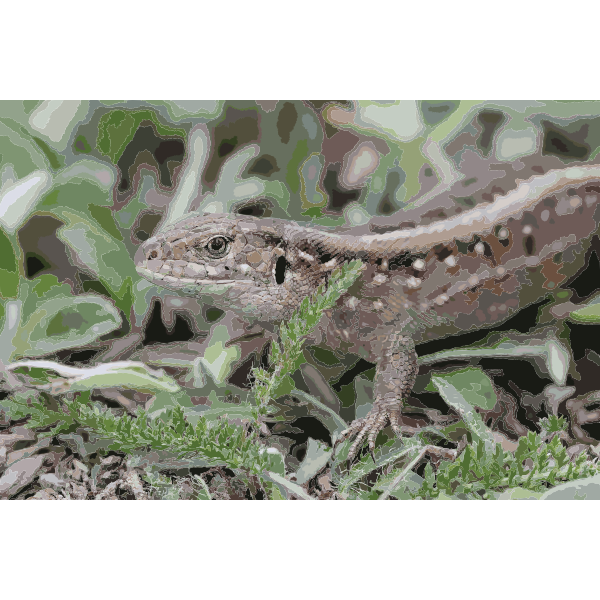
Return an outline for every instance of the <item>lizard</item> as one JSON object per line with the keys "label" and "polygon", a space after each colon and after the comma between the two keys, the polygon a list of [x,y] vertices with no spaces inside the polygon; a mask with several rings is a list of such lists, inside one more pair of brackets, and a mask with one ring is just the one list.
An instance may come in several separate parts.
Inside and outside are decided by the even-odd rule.
{"label": "lizard", "polygon": [[280,219],[251,217],[238,214],[192,214],[142,243],[135,257],[138,274],[157,285],[199,297],[208,296],[214,304],[248,319],[274,323],[288,319],[305,297],[315,292],[340,265],[358,258],[364,265],[361,276],[332,309],[322,316],[314,341],[360,355],[376,365],[373,407],[366,417],[354,420],[336,442],[355,436],[347,458],[353,460],[366,439],[372,454],[377,433],[389,423],[399,437],[401,409],[414,384],[418,369],[414,343],[467,330],[494,326],[546,294],[583,266],[582,242],[597,231],[600,220],[600,166],[590,165],[553,170],[519,182],[515,189],[468,210],[456,209],[455,214],[384,233],[357,233],[353,230],[334,230]]}

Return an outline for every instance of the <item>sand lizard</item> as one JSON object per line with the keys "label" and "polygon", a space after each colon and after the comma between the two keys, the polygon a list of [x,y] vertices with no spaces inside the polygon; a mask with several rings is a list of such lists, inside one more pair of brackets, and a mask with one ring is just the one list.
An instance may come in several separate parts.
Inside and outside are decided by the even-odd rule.
{"label": "sand lizard", "polygon": [[456,209],[455,214],[382,234],[358,233],[354,230],[333,231],[279,219],[262,219],[235,214],[194,214],[173,225],[144,243],[135,258],[139,274],[156,284],[201,297],[210,297],[211,303],[251,319],[276,323],[289,317],[303,299],[315,291],[340,264],[358,258],[366,265],[360,279],[320,321],[316,342],[357,354],[377,364],[373,408],[366,418],[355,420],[340,438],[357,435],[348,455],[352,460],[367,436],[370,450],[374,448],[375,436],[389,422],[398,436],[401,406],[411,391],[418,371],[415,342],[476,328],[495,325],[558,286],[584,264],[580,243],[596,231],[599,223],[600,166],[592,165],[551,171],[519,183],[515,190],[469,210]]}

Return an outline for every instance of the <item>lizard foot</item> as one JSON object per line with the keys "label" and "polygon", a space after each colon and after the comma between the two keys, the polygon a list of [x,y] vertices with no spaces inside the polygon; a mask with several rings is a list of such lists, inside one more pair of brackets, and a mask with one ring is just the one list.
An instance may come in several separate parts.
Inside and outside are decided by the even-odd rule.
{"label": "lizard foot", "polygon": [[380,399],[376,400],[372,409],[366,417],[353,421],[348,429],[344,430],[336,441],[333,447],[353,435],[357,436],[349,451],[347,459],[350,464],[361,447],[365,437],[367,437],[370,452],[375,462],[374,453],[376,435],[386,426],[389,421],[396,435],[401,438],[401,433],[399,422],[402,403],[401,399],[393,398],[395,399]]}

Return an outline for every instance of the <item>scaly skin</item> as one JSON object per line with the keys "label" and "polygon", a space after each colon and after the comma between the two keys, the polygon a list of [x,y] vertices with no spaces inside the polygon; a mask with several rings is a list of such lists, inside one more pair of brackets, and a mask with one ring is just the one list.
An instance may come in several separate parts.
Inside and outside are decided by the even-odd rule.
{"label": "scaly skin", "polygon": [[361,278],[320,322],[315,341],[358,354],[377,364],[374,407],[367,417],[353,422],[340,438],[357,435],[348,457],[354,458],[366,436],[372,452],[376,435],[389,421],[397,434],[402,401],[409,395],[418,372],[414,342],[499,323],[519,309],[539,299],[583,266],[582,242],[596,232],[600,221],[600,166],[583,166],[549,172],[522,183],[513,191],[490,203],[437,220],[422,218],[422,226],[376,235],[354,231],[331,232],[282,220],[219,214],[190,216],[142,244],[136,263],[139,274],[156,284],[198,296],[209,296],[213,304],[232,310],[250,320],[277,322],[289,317],[305,296],[312,294],[340,264],[358,258],[367,265]]}

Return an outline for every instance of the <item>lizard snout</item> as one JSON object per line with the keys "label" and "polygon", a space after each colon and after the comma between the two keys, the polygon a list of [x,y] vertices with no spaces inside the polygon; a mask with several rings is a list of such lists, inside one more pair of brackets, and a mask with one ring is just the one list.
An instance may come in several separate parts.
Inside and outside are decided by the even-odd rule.
{"label": "lizard snout", "polygon": [[139,247],[138,247],[135,253],[134,260],[135,267],[144,266],[146,259],[143,245]]}
{"label": "lizard snout", "polygon": [[135,254],[135,267],[146,267],[151,257],[148,256],[149,252],[145,241],[137,250]]}
{"label": "lizard snout", "polygon": [[152,260],[159,260],[164,258],[162,246],[159,242],[149,241],[142,245],[138,250],[135,257],[136,263],[138,265],[142,262]]}

